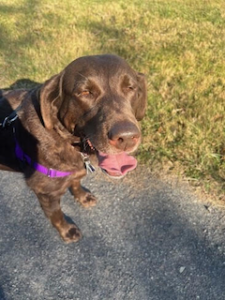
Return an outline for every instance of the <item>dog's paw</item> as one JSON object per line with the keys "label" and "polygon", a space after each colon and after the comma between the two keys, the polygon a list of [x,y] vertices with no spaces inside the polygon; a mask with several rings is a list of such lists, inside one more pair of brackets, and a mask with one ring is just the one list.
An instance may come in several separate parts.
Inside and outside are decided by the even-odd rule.
{"label": "dog's paw", "polygon": [[80,204],[84,207],[87,208],[95,206],[97,202],[97,200],[95,196],[88,192],[85,192],[82,196],[77,199]]}
{"label": "dog's paw", "polygon": [[67,243],[76,242],[80,240],[82,235],[81,234],[80,230],[74,225],[72,224],[70,224],[66,227],[68,228],[62,228],[64,229],[60,230],[60,234],[63,240]]}

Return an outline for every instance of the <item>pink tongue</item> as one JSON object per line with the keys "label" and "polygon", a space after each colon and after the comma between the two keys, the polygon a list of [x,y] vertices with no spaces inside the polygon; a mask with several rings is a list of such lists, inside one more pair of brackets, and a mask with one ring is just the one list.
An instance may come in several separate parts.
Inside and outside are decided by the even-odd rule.
{"label": "pink tongue", "polygon": [[113,155],[106,154],[99,151],[98,155],[99,163],[99,167],[100,167],[107,172],[110,176],[117,177],[124,176],[127,172],[132,170],[136,168],[137,164],[137,160],[133,157],[128,155],[124,152],[119,154]]}

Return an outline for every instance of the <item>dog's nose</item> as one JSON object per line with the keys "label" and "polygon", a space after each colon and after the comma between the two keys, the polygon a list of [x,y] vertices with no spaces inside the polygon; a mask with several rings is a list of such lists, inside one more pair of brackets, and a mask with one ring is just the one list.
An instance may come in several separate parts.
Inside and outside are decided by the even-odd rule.
{"label": "dog's nose", "polygon": [[131,122],[125,121],[117,123],[111,128],[111,129],[108,134],[109,142],[112,145],[116,148],[123,151],[132,151],[138,143],[140,140],[141,135],[140,131],[136,125]]}

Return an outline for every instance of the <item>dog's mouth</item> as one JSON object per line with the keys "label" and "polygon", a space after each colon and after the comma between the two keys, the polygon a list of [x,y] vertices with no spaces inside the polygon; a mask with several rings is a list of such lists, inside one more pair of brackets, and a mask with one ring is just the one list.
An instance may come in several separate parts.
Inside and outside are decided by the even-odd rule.
{"label": "dog's mouth", "polygon": [[111,177],[116,178],[121,178],[125,176],[128,172],[133,170],[135,169],[137,165],[137,161],[134,157],[129,155],[125,152],[122,152],[118,154],[108,154],[97,150],[93,145],[90,140],[86,140],[86,141],[88,145],[91,150],[96,152],[98,160],[98,165],[105,173]]}

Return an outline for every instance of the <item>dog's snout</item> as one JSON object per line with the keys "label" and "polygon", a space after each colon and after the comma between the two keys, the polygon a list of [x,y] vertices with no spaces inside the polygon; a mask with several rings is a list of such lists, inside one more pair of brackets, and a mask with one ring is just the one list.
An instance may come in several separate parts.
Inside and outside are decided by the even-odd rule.
{"label": "dog's snout", "polygon": [[109,143],[116,148],[123,151],[132,151],[139,142],[141,136],[140,131],[137,126],[133,123],[129,122],[121,122],[116,124],[115,124],[108,133]]}

